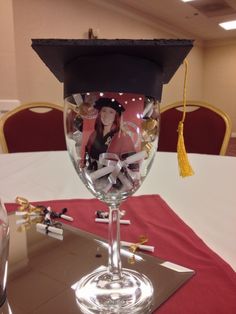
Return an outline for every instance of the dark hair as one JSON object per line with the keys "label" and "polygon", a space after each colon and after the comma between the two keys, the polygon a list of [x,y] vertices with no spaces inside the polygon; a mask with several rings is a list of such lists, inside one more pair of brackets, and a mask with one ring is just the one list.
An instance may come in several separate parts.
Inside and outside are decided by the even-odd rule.
{"label": "dark hair", "polygon": [[[104,126],[101,120],[101,111],[99,111],[98,115],[95,122],[94,129],[95,129],[93,133],[90,136],[87,143],[86,147],[88,152],[90,152],[92,146],[97,134],[102,135],[103,135]],[[120,116],[118,112],[116,112],[114,121],[111,127],[111,129],[110,131],[112,134],[113,135],[120,130]]]}

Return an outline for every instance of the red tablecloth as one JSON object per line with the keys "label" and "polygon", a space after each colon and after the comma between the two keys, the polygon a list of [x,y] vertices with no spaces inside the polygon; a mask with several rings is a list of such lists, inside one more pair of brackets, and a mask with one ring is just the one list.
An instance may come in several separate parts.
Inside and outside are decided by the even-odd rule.
{"label": "red tablecloth", "polygon": [[[139,196],[130,198],[122,204],[121,208],[126,210],[125,219],[131,219],[131,225],[121,225],[121,239],[127,241],[136,242],[139,236],[145,234],[149,237],[148,245],[155,245],[155,252],[151,254],[195,270],[196,275],[156,311],[159,314],[236,314],[236,274],[231,267],[208,247],[174,212],[159,195],[148,195],[146,196]],[[107,210],[106,205],[95,199],[84,200],[82,199],[74,200],[62,200],[39,202],[34,203],[49,206],[58,211],[64,207],[68,208],[68,215],[75,217],[72,225],[84,230],[91,232],[103,237],[107,238],[107,224],[94,223],[95,211],[100,209]],[[8,212],[16,210],[16,204],[5,204]]]}

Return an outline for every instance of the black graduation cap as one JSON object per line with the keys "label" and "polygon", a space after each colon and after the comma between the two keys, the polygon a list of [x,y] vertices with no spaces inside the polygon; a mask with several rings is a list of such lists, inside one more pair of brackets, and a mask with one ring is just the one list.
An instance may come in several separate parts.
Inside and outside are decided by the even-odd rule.
{"label": "black graduation cap", "polygon": [[95,106],[94,107],[100,111],[102,108],[103,107],[109,107],[113,109],[120,115],[121,115],[121,113],[125,111],[124,107],[118,101],[113,98],[107,98],[103,97],[105,98],[100,98],[95,102]]}
{"label": "black graduation cap", "polygon": [[60,82],[64,82],[64,98],[76,93],[97,92],[121,92],[141,94],[148,96],[154,97],[161,101],[162,85],[168,83],[191,49],[193,45],[193,40],[171,39],[138,40],[120,39],[109,40],[105,39],[32,39],[32,47]]}

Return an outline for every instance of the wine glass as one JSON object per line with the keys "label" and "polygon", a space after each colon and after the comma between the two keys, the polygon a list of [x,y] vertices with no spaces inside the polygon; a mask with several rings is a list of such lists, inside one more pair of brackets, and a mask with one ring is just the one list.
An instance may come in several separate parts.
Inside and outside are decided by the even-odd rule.
{"label": "wine glass", "polygon": [[120,254],[120,218],[121,214],[119,208],[121,202],[134,193],[141,186],[151,167],[157,148],[159,129],[159,103],[154,98],[136,94],[107,92],[88,92],[69,96],[65,100],[64,120],[67,148],[75,169],[83,183],[95,197],[107,204],[109,209],[108,248],[108,266],[104,268],[99,268],[82,278],[77,284],[76,293],[77,302],[82,312],[87,313],[145,313],[149,312],[153,296],[153,287],[151,282],[145,275],[133,270],[122,268]]}

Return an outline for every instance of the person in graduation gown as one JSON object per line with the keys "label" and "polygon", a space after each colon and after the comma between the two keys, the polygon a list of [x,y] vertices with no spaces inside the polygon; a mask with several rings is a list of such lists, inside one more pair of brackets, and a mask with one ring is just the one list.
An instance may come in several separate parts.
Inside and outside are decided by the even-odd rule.
{"label": "person in graduation gown", "polygon": [[113,98],[99,98],[95,103],[95,107],[98,111],[98,115],[95,122],[95,129],[93,133],[89,136],[88,142],[86,146],[86,152],[88,163],[88,170],[97,170],[99,166],[98,162],[100,154],[105,153],[112,153],[117,155],[119,159],[123,160],[130,155],[136,153],[135,147],[133,142],[131,138],[128,134],[121,130],[121,116],[125,109],[118,101]]}

